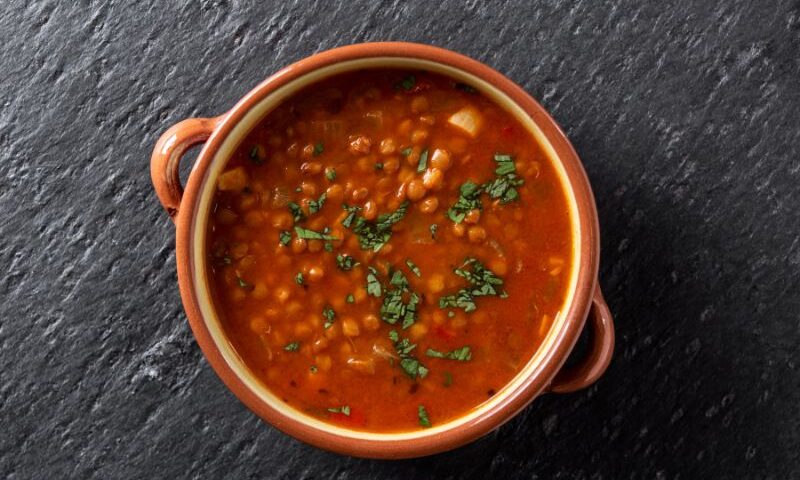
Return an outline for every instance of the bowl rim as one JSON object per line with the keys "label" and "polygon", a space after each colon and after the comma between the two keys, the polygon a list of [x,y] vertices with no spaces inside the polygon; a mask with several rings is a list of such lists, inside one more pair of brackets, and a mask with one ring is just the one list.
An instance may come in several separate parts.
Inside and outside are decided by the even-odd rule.
{"label": "bowl rim", "polygon": [[[510,419],[547,388],[566,360],[583,328],[596,286],[599,260],[599,227],[596,208],[588,178],[576,152],[561,129],[543,107],[513,81],[483,63],[452,51],[427,45],[404,42],[382,42],[350,45],[317,53],[282,69],[262,82],[244,96],[231,110],[220,116],[218,124],[200,152],[187,182],[176,221],[176,256],[180,293],[194,336],[212,367],[230,390],[249,408],[267,422],[284,432],[309,444],[339,453],[370,458],[403,458],[423,456],[451,449],[467,443],[495,429]],[[194,274],[192,241],[198,220],[197,207],[201,193],[208,185],[206,173],[224,141],[249,111],[277,89],[316,70],[343,62],[377,57],[404,58],[433,62],[463,71],[488,83],[501,92],[529,116],[551,145],[566,175],[564,188],[570,189],[576,205],[575,212],[581,234],[577,281],[572,301],[567,308],[562,329],[543,360],[538,375],[528,375],[519,387],[473,421],[430,435],[413,438],[383,440],[347,437],[302,423],[267,404],[239,378],[213,339],[200,308]]]}

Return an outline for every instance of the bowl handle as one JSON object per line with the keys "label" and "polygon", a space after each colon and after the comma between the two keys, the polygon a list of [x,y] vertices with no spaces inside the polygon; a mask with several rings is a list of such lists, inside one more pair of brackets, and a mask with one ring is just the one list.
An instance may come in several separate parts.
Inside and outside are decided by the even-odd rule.
{"label": "bowl handle", "polygon": [[557,393],[570,393],[587,387],[596,382],[606,370],[610,363],[613,353],[615,338],[613,318],[598,284],[594,293],[589,318],[592,337],[591,350],[583,360],[577,365],[564,369],[557,374],[550,386],[550,391]]}
{"label": "bowl handle", "polygon": [[195,145],[205,142],[216,128],[223,116],[212,118],[192,118],[184,120],[174,125],[162,134],[156,143],[151,158],[151,178],[158,197],[163,207],[174,222],[180,205],[183,189],[179,175],[179,166],[181,159],[188,149]]}

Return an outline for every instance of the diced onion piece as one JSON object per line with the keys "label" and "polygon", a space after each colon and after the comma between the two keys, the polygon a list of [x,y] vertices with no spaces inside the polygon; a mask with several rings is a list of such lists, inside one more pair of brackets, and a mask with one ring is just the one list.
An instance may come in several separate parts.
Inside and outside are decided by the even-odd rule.
{"label": "diced onion piece", "polygon": [[449,117],[448,123],[460,129],[472,137],[476,137],[482,124],[482,118],[479,112],[472,106],[466,106]]}
{"label": "diced onion piece", "polygon": [[238,167],[221,174],[218,180],[218,189],[224,191],[236,191],[244,189],[247,183],[247,174],[243,167]]}

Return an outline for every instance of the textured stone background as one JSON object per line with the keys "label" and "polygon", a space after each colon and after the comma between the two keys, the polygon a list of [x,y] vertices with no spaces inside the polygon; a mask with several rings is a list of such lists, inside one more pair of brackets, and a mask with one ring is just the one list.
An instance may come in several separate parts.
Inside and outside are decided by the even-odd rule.
{"label": "textured stone background", "polygon": [[[495,3],[358,1],[324,2],[4,0],[0,6],[0,213],[0,474],[6,478],[392,478],[798,478],[800,474],[800,127],[800,1],[569,1]],[[543,103],[564,126],[583,159],[595,188],[603,232],[601,281],[617,321],[618,353],[607,375],[592,388],[576,394],[541,398],[505,427],[478,442],[451,453],[413,461],[381,462],[346,458],[307,447],[260,422],[227,391],[204,360],[187,327],[176,286],[173,227],[155,200],[147,171],[150,150],[160,132],[186,116],[219,114],[272,71],[314,52],[347,43],[390,39],[420,41],[454,49],[486,62],[518,82]]]}

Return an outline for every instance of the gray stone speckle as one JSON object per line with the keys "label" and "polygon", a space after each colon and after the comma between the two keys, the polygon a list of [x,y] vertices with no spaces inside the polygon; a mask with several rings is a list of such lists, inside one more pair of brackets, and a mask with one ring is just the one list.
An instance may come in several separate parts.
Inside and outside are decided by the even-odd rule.
{"label": "gray stone speckle", "polygon": [[[794,478],[800,477],[800,316],[800,1],[690,1],[404,2],[105,1],[5,0],[0,7],[0,266],[0,474],[6,478],[563,478],[567,479]],[[156,202],[149,180],[149,153],[160,132],[185,117],[220,114],[262,79],[291,62],[321,50],[348,43],[393,39],[425,42],[461,51],[502,71],[540,100],[563,126],[582,157],[595,189],[603,233],[601,283],[617,320],[618,348],[613,365],[598,385],[573,395],[545,395],[503,428],[454,452],[411,461],[383,462],[341,457],[301,444],[261,422],[229,393],[205,362],[186,324],[176,285],[173,227]]]}

